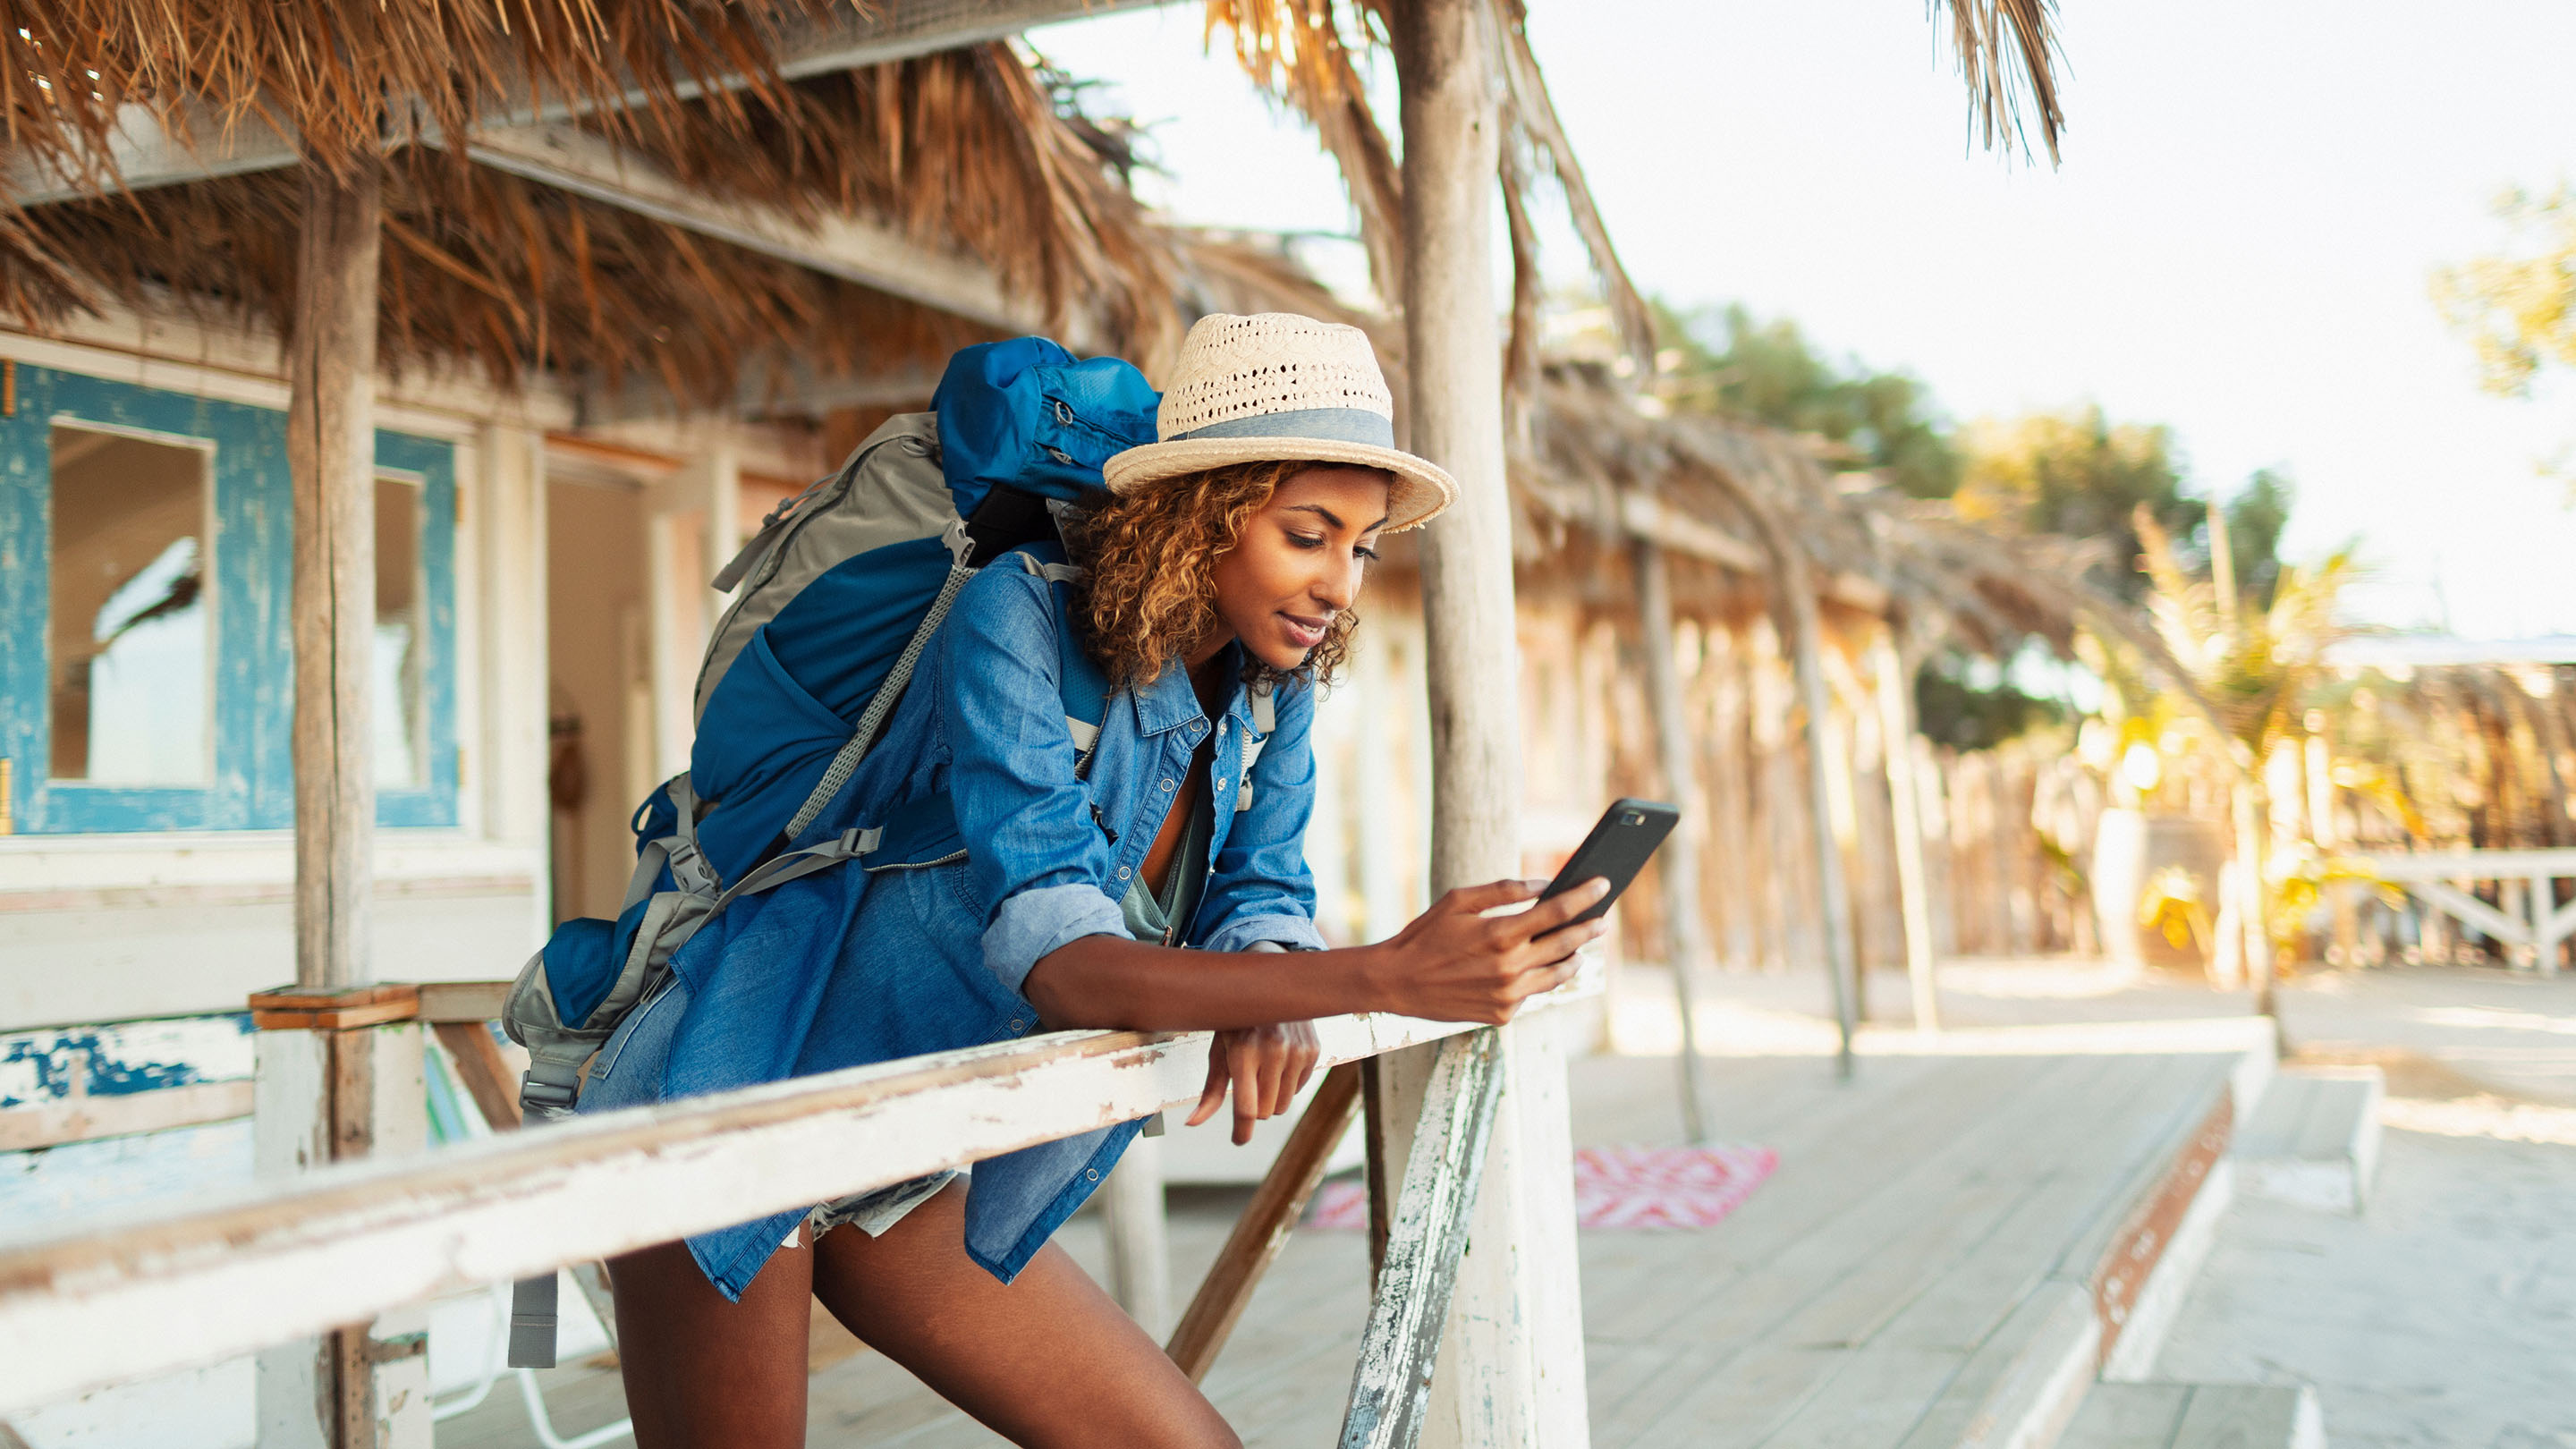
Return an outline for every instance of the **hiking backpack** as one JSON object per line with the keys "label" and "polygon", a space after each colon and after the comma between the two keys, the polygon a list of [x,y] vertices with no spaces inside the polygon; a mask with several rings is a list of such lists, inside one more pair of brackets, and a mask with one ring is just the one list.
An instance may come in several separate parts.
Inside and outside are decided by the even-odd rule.
{"label": "hiking backpack", "polygon": [[[520,1100],[529,1120],[570,1115],[589,1058],[668,974],[671,954],[733,901],[867,854],[882,832],[860,829],[799,846],[795,842],[841,790],[882,729],[959,590],[981,567],[1008,554],[1061,587],[1077,575],[1064,561],[1054,512],[1105,497],[1100,467],[1111,454],[1154,439],[1157,394],[1131,365],[1111,357],[1080,362],[1045,338],[970,346],[951,359],[928,412],[894,416],[860,444],[838,469],[777,509],[712,583],[738,595],[714,628],[694,690],[695,733],[687,771],[657,787],[634,812],[639,858],[616,918],[565,921],[519,973],[502,1010],[503,1030],[532,1053]],[[1061,630],[1064,712],[1085,758],[1098,732],[1108,690],[1098,670]]]}

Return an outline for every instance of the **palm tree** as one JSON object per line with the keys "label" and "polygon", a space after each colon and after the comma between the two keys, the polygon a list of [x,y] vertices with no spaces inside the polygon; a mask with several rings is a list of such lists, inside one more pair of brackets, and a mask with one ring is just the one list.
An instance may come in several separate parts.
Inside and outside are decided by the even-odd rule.
{"label": "palm tree", "polygon": [[2262,763],[2298,736],[2305,712],[2326,675],[2329,646],[2350,632],[2335,616],[2340,593],[2359,573],[2349,548],[2308,567],[2284,567],[2268,601],[2242,600],[2234,586],[2223,525],[2213,512],[2211,568],[2205,578],[2185,569],[2163,527],[2142,507],[2133,515],[2151,588],[2146,605],[2172,660],[2187,676],[2212,745],[2229,771],[2234,882],[2222,896],[2216,944],[2220,960],[2239,959],[2253,972],[2260,1011],[2272,1015],[2276,937],[2287,934],[2272,908],[2273,883],[2264,868],[2262,817],[2266,807]]}

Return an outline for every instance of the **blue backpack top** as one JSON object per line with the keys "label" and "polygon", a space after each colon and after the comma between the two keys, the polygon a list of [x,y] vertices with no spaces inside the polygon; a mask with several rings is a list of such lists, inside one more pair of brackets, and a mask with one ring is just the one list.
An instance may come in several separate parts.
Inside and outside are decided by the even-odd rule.
{"label": "blue backpack top", "polygon": [[[569,1114],[588,1058],[667,974],[671,953],[734,899],[851,860],[876,844],[873,830],[790,848],[840,790],[883,726],[960,587],[981,567],[1007,554],[1062,586],[1069,579],[1054,512],[1105,496],[1100,468],[1111,454],[1154,440],[1158,395],[1132,365],[1112,357],[1078,361],[1054,342],[1032,337],[968,347],[951,359],[929,413],[898,415],[879,428],[836,470],[778,509],[712,583],[738,595],[715,627],[695,689],[696,732],[688,772],[657,787],[635,811],[640,857],[617,919],[567,921],[521,971],[505,1006],[503,1028],[532,1053],[521,1104],[532,1117]],[[1068,642],[1060,659],[1065,712],[1085,755],[1096,734],[1109,690],[1095,665]]]}

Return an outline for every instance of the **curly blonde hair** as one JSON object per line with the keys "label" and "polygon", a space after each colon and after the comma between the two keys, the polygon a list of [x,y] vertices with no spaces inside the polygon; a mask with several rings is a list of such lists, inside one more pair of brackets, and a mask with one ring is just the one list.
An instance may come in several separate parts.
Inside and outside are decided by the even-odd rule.
{"label": "curly blonde hair", "polygon": [[[1241,539],[1244,529],[1286,479],[1315,464],[1298,460],[1270,460],[1228,466],[1155,482],[1118,495],[1069,521],[1068,544],[1087,575],[1077,587],[1075,616],[1085,648],[1116,688],[1147,685],[1192,644],[1219,627],[1215,566]],[[1346,608],[1336,614],[1323,639],[1295,670],[1279,671],[1247,655],[1246,682],[1258,683],[1286,678],[1331,682],[1344,662],[1357,614]]]}

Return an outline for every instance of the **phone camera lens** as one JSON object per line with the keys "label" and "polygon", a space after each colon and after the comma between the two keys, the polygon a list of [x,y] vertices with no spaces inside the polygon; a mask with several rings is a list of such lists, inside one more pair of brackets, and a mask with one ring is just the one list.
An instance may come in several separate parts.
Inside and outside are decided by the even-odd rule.
{"label": "phone camera lens", "polygon": [[1620,824],[1627,826],[1635,826],[1641,824],[1643,819],[1642,814],[1634,811],[1622,813]]}

